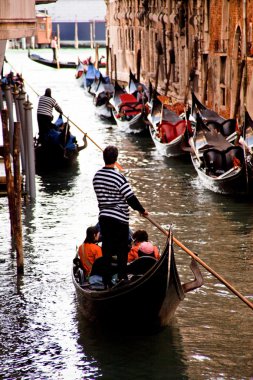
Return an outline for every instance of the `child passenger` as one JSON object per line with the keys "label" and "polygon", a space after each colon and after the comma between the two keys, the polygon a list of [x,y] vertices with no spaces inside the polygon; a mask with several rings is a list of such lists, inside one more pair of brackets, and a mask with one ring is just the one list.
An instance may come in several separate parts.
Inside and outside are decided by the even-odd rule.
{"label": "child passenger", "polygon": [[133,233],[133,244],[128,254],[128,262],[131,262],[139,257],[143,256],[144,255],[150,255],[156,258],[157,259],[159,259],[160,255],[157,247],[155,246],[150,242],[149,241],[147,232],[144,230],[137,230],[137,231]]}
{"label": "child passenger", "polygon": [[96,259],[102,256],[102,251],[101,247],[96,244],[99,240],[99,231],[97,227],[96,226],[88,227],[86,231],[86,237],[82,245],[81,244],[78,250],[78,254],[81,261],[83,267],[86,273],[84,274],[88,277],[91,271],[92,267],[92,266]]}

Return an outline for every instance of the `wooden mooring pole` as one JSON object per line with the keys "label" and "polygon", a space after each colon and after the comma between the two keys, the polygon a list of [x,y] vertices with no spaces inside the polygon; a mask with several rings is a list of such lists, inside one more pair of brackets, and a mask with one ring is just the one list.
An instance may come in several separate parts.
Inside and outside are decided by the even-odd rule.
{"label": "wooden mooring pole", "polygon": [[23,243],[22,238],[22,231],[21,208],[21,196],[22,186],[21,181],[22,183],[20,172],[20,149],[21,127],[21,122],[14,122],[14,128],[13,151],[13,155],[14,177],[14,203],[15,207],[14,214],[14,240],[17,256],[17,272],[22,275],[24,272]]}
{"label": "wooden mooring pole", "polygon": [[8,111],[3,109],[1,113],[3,133],[4,151],[4,160],[6,176],[6,184],[9,207],[10,218],[11,228],[11,235],[14,242],[17,254],[17,274],[24,274],[23,248],[22,239],[21,208],[21,188],[20,165],[20,122],[15,122],[14,125],[13,154],[13,160],[14,176],[13,178],[11,167],[10,142],[8,127]]}

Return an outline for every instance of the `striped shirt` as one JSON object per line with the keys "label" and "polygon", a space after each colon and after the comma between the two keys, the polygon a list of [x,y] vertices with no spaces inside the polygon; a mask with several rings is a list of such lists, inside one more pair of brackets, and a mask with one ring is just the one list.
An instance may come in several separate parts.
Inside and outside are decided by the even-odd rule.
{"label": "striped shirt", "polygon": [[104,216],[113,218],[118,220],[123,223],[129,223],[129,212],[128,203],[131,207],[140,212],[144,212],[144,209],[134,194],[126,178],[122,174],[117,172],[115,169],[105,167],[97,171],[93,179],[93,186],[97,197],[99,210],[99,217]]}
{"label": "striped shirt", "polygon": [[37,114],[41,114],[46,115],[52,117],[52,111],[54,107],[59,113],[62,113],[62,111],[58,104],[57,104],[56,100],[51,97],[43,95],[43,96],[40,97],[38,105]]}

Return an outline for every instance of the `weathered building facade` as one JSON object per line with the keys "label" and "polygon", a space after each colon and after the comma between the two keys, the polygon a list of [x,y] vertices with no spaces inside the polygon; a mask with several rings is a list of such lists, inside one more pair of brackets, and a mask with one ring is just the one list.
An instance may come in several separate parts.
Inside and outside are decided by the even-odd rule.
{"label": "weathered building facade", "polygon": [[151,80],[152,84],[157,87],[160,93],[169,95],[178,100],[183,102],[190,98],[190,89],[193,88],[199,98],[209,106],[225,116],[239,116],[242,112],[242,108],[245,101],[249,111],[253,116],[253,106],[251,102],[253,87],[252,31],[253,13],[253,2],[249,0],[187,0],[183,1],[171,0],[106,0],[107,10],[107,39],[109,74],[119,80],[128,81],[129,69],[138,75],[146,84]]}

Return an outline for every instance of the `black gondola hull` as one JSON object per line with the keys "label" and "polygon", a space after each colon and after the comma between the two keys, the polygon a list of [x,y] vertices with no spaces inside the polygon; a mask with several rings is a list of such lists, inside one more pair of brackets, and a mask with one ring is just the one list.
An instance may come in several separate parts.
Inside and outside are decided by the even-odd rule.
{"label": "black gondola hull", "polygon": [[35,162],[37,171],[42,170],[51,170],[57,168],[67,168],[73,166],[77,162],[78,150],[68,151],[64,151],[61,147],[57,146],[50,146],[36,145],[35,148]]}
{"label": "black gondola hull", "polygon": [[45,59],[36,54],[30,54],[29,57],[33,61],[49,67],[56,68],[76,68],[77,64],[74,62],[64,62]]}
{"label": "black gondola hull", "polygon": [[192,162],[195,169],[201,182],[207,189],[217,193],[225,194],[230,195],[239,195],[248,194],[252,192],[252,177],[249,177],[247,171],[246,173],[245,165],[241,168],[236,168],[229,173],[223,177],[221,176],[216,177],[206,174],[203,168],[199,168],[199,163],[195,155],[191,155]]}
{"label": "black gondola hull", "polygon": [[72,276],[76,291],[79,305],[86,319],[93,322],[112,327],[116,329],[126,327],[147,329],[165,326],[170,322],[174,315],[176,308],[184,297],[184,293],[177,272],[173,253],[167,249],[162,256],[159,261],[155,263],[151,269],[138,279],[120,287],[116,286],[108,290],[96,291],[83,288],[78,284],[73,272]]}

